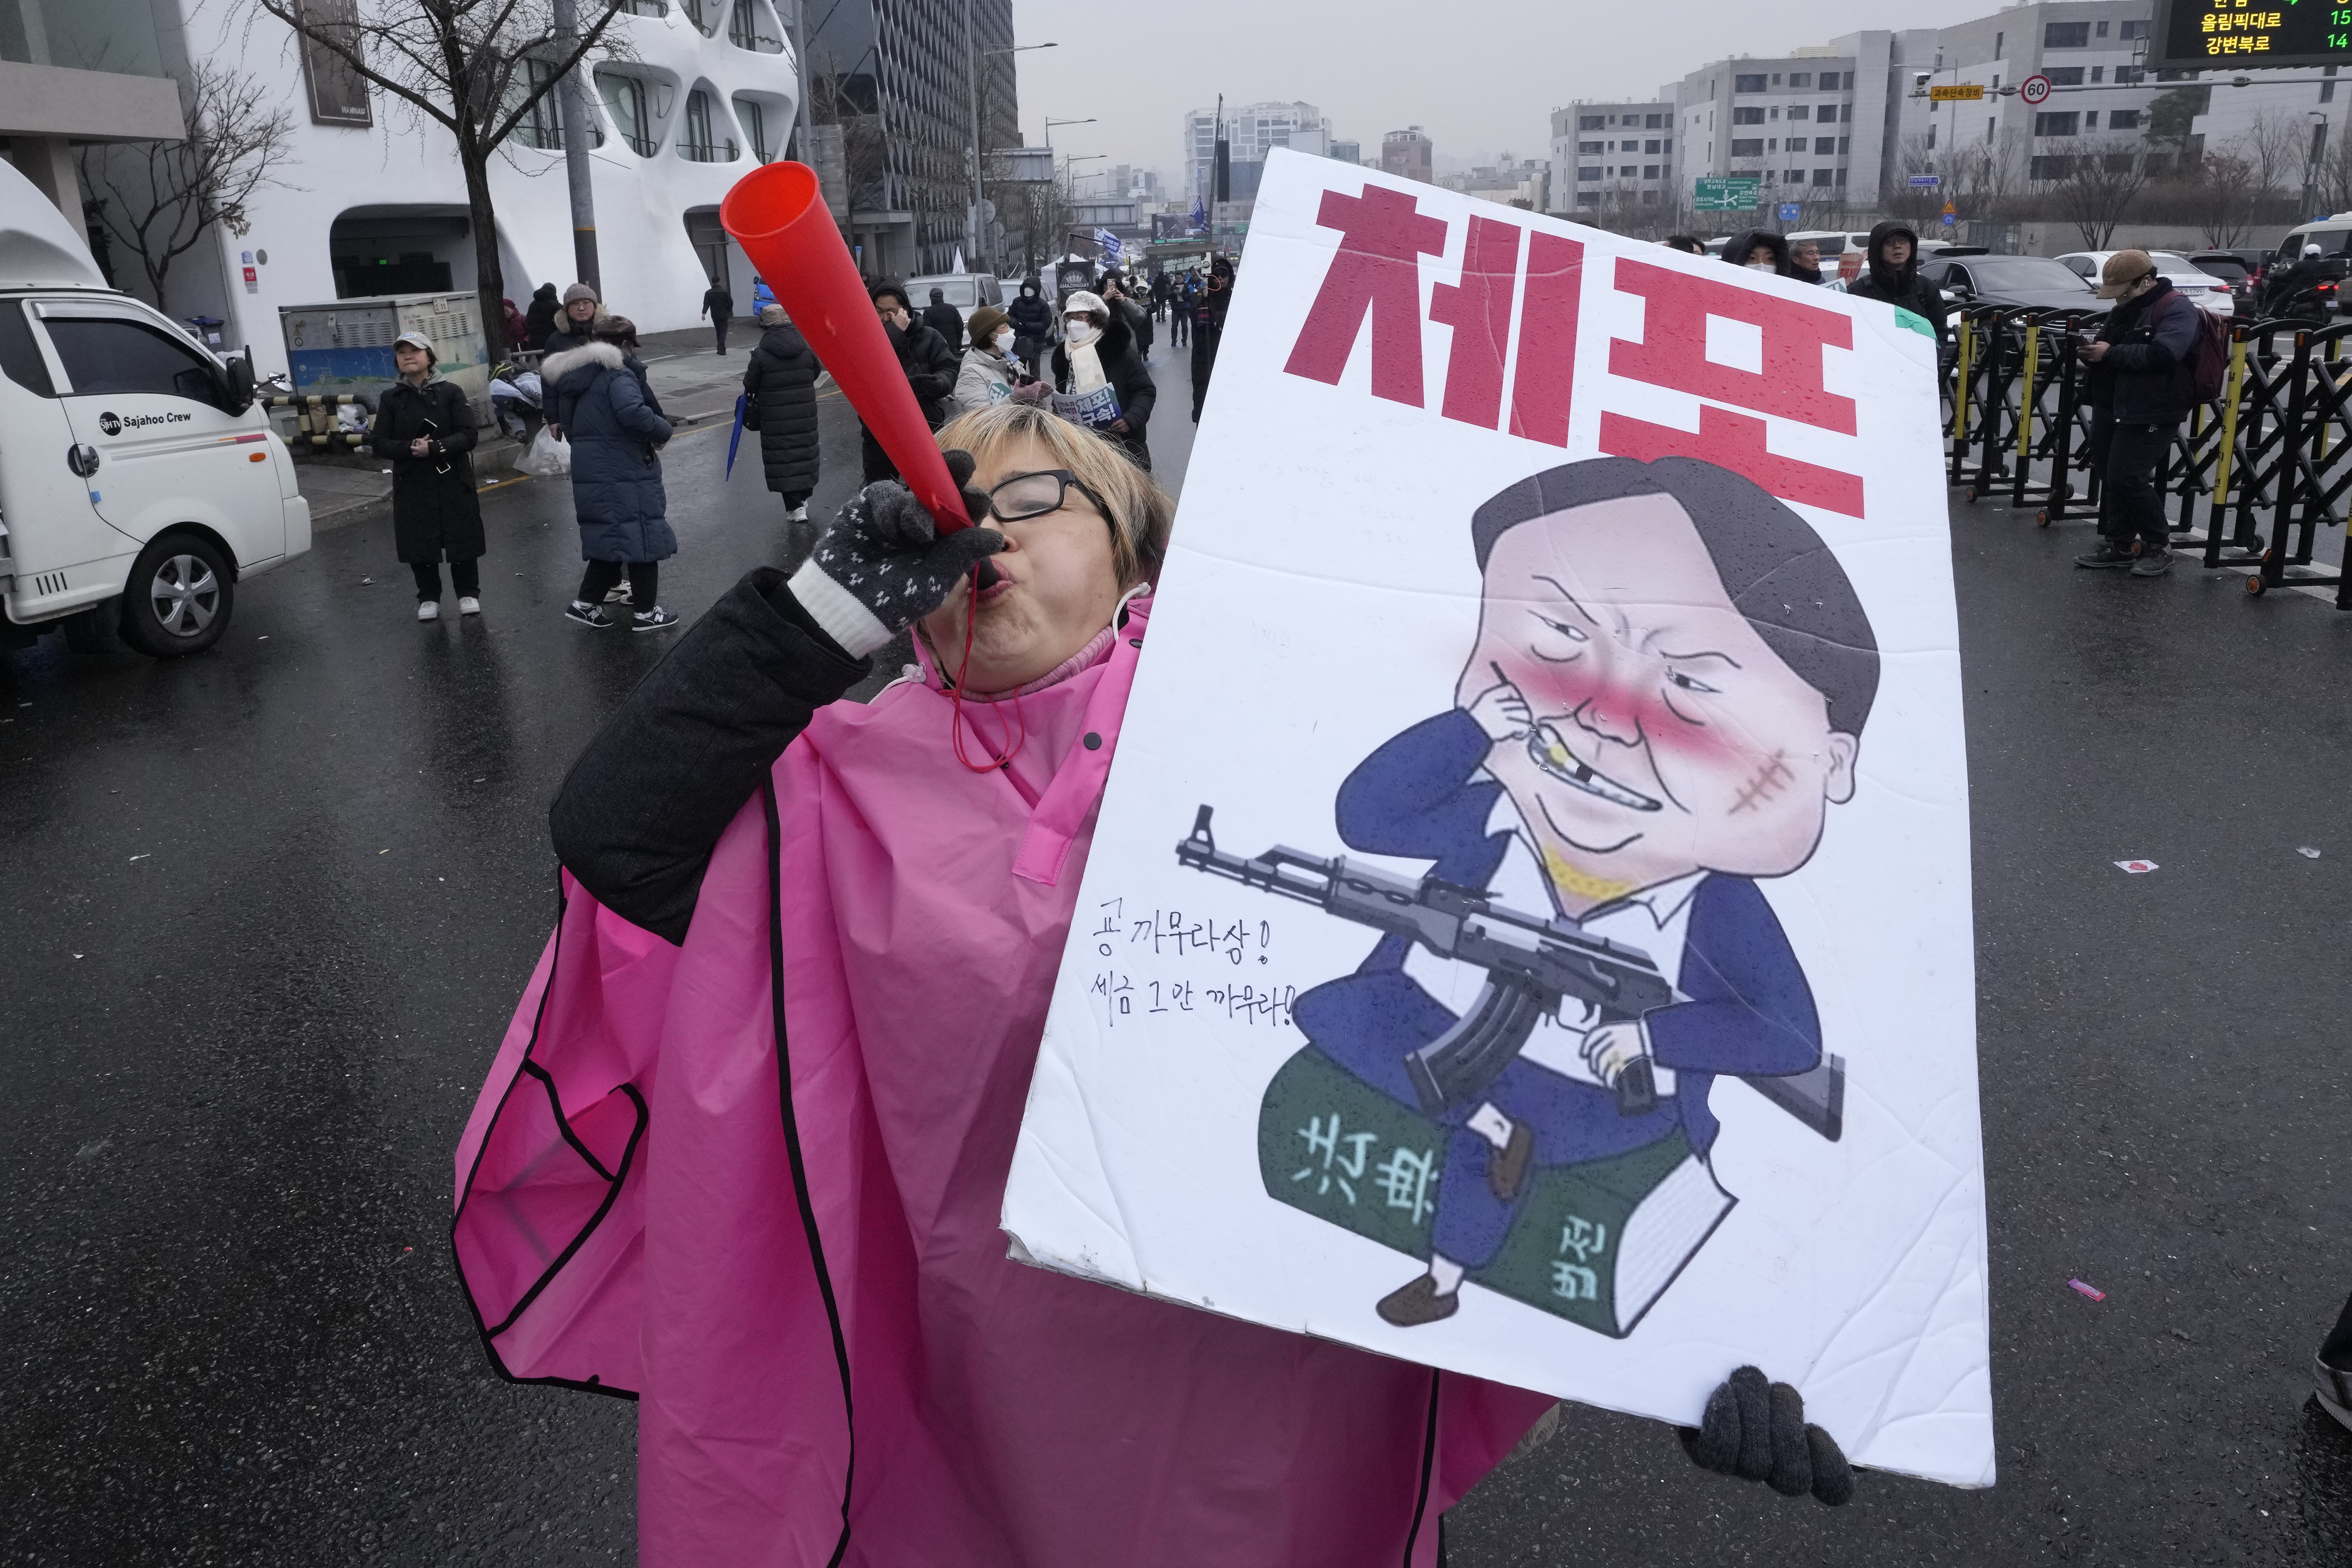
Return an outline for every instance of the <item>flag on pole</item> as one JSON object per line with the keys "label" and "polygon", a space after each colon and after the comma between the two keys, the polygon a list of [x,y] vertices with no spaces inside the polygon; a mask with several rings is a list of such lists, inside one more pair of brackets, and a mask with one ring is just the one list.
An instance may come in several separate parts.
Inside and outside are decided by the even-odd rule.
{"label": "flag on pole", "polygon": [[1190,215],[1191,224],[1195,230],[1205,230],[1208,226],[1208,215],[1202,200],[1197,195]]}
{"label": "flag on pole", "polygon": [[1094,237],[1106,260],[1117,260],[1123,255],[1123,244],[1119,237],[1107,228],[1097,226]]}

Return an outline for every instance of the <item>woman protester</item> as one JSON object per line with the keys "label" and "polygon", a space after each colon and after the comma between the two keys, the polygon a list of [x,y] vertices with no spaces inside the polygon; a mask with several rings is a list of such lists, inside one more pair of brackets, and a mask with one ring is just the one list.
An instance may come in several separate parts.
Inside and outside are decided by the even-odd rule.
{"label": "woman protester", "polygon": [[1016,353],[1017,340],[1005,310],[991,306],[975,310],[969,326],[969,342],[963,352],[958,380],[950,400],[950,416],[975,412],[1010,397],[1034,404],[1049,404],[1052,389],[1026,374]]}
{"label": "woman protester", "polygon": [[1079,397],[1109,385],[1116,399],[1118,416],[1101,428],[1146,472],[1151,468],[1146,431],[1157,395],[1156,383],[1135,353],[1124,312],[1115,312],[1098,295],[1084,290],[1072,292],[1065,305],[1063,341],[1052,353],[1055,386],[1062,392]]}
{"label": "woman protester", "polygon": [[1772,272],[1779,276],[1809,282],[1819,282],[1818,272],[1809,277],[1794,264],[1787,238],[1779,233],[1758,229],[1734,235],[1724,247],[1721,258],[1731,264]]}
{"label": "woman protester", "polygon": [[638,376],[624,352],[635,342],[635,325],[625,317],[607,316],[595,322],[595,338],[583,346],[550,356],[542,364],[542,381],[553,388],[554,411],[572,446],[572,487],[586,568],[576,596],[564,612],[566,618],[599,630],[616,623],[603,603],[625,571],[631,588],[629,624],[635,632],[664,632],[679,623],[657,603],[658,563],[677,552],[677,538],[666,518],[666,500],[658,452],[672,434],[667,422],[648,405]]}
{"label": "woman protester", "polygon": [[807,522],[806,500],[819,480],[821,448],[815,384],[821,370],[815,356],[782,306],[772,302],[758,312],[762,335],[750,356],[742,384],[746,396],[745,425],[758,432],[766,488],[781,496],[791,522]]}
{"label": "woman protester", "polygon": [[423,334],[408,331],[394,342],[394,364],[399,378],[381,395],[370,435],[374,456],[392,464],[394,538],[398,559],[411,565],[417,594],[416,619],[428,622],[439,618],[441,589],[439,563],[446,556],[461,616],[479,614],[478,559],[485,552],[485,537],[470,459],[478,437],[467,397],[455,383],[433,378],[436,349]]}
{"label": "woman protester", "polygon": [[[1244,1564],[1318,1568],[1433,1562],[1436,1520],[1552,1406],[1551,1399],[1027,1267],[998,1226],[1022,1111],[1150,610],[1172,509],[1150,479],[1092,434],[1008,401],[953,421],[939,437],[977,527],[942,535],[904,487],[877,481],[847,504],[798,572],[752,571],[636,687],[572,767],[550,816],[565,875],[560,920],[458,1150],[460,1270],[500,1372],[637,1397],[640,1560],[653,1568],[746,1563]],[[1717,1390],[1689,1445],[1699,1462],[1841,1502],[1852,1474],[1790,1389],[1744,1367]],[[908,633],[919,665],[867,703],[841,700]]]}
{"label": "woman protester", "polygon": [[1864,267],[1846,289],[1853,297],[1880,300],[1910,311],[1930,321],[1935,330],[1940,350],[1948,339],[1948,307],[1940,289],[1919,275],[1916,234],[1906,225],[1894,220],[1877,224],[1870,234]]}

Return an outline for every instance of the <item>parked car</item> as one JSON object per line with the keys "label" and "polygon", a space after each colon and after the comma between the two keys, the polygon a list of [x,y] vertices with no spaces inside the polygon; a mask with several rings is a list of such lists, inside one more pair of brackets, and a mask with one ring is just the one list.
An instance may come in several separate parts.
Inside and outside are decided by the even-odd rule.
{"label": "parked car", "polygon": [[[2200,307],[2215,314],[2226,317],[2235,315],[2234,293],[2228,280],[2200,268],[2179,253],[2156,249],[2147,253],[2162,278]],[[2105,264],[2117,251],[2103,250],[2069,253],[2056,258],[2059,263],[2092,283],[2095,288]]]}
{"label": "parked car", "polygon": [[2074,271],[2053,258],[2009,255],[1974,254],[1956,257],[1947,252],[1927,257],[1921,262],[1921,276],[1939,288],[1948,302],[1957,305],[1984,304],[2043,309],[2076,310],[2103,314],[2111,304],[2097,299],[2094,286]]}
{"label": "parked car", "polygon": [[909,305],[918,316],[929,302],[930,290],[937,289],[943,293],[944,302],[958,308],[968,328],[971,317],[980,307],[992,305],[1003,307],[1004,296],[998,279],[988,273],[970,272],[912,277],[906,279]]}
{"label": "parked car", "polygon": [[2228,283],[2239,312],[2252,314],[2258,299],[2263,273],[2271,253],[2263,250],[2211,250],[2189,253],[2188,259],[2200,269]]}
{"label": "parked car", "polygon": [[250,357],[224,358],[152,307],[107,285],[80,233],[21,173],[0,164],[0,646],[22,646],[59,628],[75,647],[114,647],[114,637],[152,657],[171,658],[212,647],[227,628],[236,592],[252,578],[307,552],[312,527],[288,449],[257,403]]}

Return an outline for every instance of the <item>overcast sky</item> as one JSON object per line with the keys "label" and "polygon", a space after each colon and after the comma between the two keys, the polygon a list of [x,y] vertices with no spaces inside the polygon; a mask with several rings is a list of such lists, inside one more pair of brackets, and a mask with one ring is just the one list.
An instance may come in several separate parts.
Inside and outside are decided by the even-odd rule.
{"label": "overcast sky", "polygon": [[1417,122],[1433,140],[1441,168],[1487,159],[1507,148],[1521,157],[1549,157],[1549,110],[1576,99],[1648,98],[1658,86],[1728,53],[1775,54],[1859,29],[1944,26],[1999,9],[1999,0],[1654,0],[1615,6],[1556,0],[1192,0],[1118,7],[1071,0],[1013,0],[1017,41],[1058,46],[1018,55],[1021,126],[1031,145],[1043,141],[1045,117],[1097,121],[1055,130],[1055,150],[1178,173],[1181,114],[1224,94],[1227,103],[1305,100],[1331,118],[1337,137],[1360,141],[1372,157],[1384,132]]}

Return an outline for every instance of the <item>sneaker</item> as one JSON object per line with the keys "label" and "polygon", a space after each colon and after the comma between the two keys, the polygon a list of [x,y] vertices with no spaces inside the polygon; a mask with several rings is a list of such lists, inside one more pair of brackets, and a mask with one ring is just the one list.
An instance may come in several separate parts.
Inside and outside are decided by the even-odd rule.
{"label": "sneaker", "polygon": [[635,632],[653,632],[669,629],[679,623],[679,617],[657,605],[649,611],[635,612],[631,617],[632,630]]}
{"label": "sneaker", "polygon": [[420,601],[417,606],[416,618],[421,621],[436,621],[439,616],[439,605],[436,600]]}
{"label": "sneaker", "polygon": [[627,605],[632,604],[632,585],[625,579],[606,593],[604,603]]}
{"label": "sneaker", "polygon": [[2120,546],[2110,541],[2103,541],[2095,550],[2074,558],[2074,564],[2084,568],[2118,568],[2131,566],[2137,558],[2128,546]]}
{"label": "sneaker", "polygon": [[795,523],[804,523],[809,521],[806,504],[803,503],[793,508],[787,514],[787,521]]}
{"label": "sneaker", "polygon": [[605,613],[602,606],[575,599],[563,613],[566,618],[593,628],[608,628],[616,623]]}
{"label": "sneaker", "polygon": [[2172,552],[2168,549],[2143,552],[2134,563],[2130,569],[2130,575],[2146,578],[2160,576],[2168,573],[2172,564]]}
{"label": "sneaker", "polygon": [[458,602],[458,609],[461,616],[475,616],[480,614],[480,605],[478,598],[471,595],[461,596]]}

